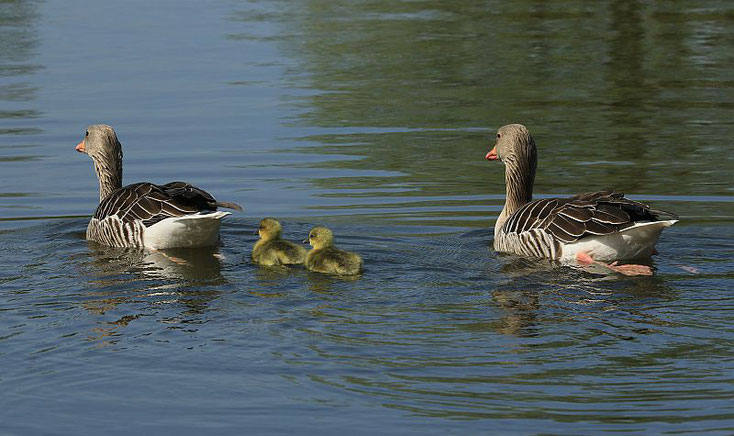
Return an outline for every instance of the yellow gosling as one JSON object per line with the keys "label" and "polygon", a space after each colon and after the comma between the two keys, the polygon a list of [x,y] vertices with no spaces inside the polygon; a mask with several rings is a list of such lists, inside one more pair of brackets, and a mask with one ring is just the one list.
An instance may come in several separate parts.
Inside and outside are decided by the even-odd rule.
{"label": "yellow gosling", "polygon": [[363,259],[357,254],[338,249],[334,245],[334,237],[332,231],[325,227],[317,226],[312,229],[309,233],[308,238],[304,243],[308,242],[313,248],[306,256],[305,263],[306,268],[312,271],[329,274],[352,275],[359,274],[362,270]]}
{"label": "yellow gosling", "polygon": [[265,218],[261,220],[257,233],[261,237],[255,244],[252,251],[252,259],[254,263],[267,266],[297,264],[303,264],[307,250],[303,247],[281,238],[282,230],[281,224],[275,218]]}

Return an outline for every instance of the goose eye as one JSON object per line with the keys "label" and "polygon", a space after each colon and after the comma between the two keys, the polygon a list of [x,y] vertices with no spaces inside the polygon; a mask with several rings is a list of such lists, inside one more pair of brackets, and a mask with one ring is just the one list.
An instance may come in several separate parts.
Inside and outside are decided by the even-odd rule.
{"label": "goose eye", "polygon": [[89,135],[89,131],[87,129],[85,136],[86,137],[90,136]]}
{"label": "goose eye", "polygon": [[499,132],[496,137],[497,137],[498,140],[501,136],[501,135]]}

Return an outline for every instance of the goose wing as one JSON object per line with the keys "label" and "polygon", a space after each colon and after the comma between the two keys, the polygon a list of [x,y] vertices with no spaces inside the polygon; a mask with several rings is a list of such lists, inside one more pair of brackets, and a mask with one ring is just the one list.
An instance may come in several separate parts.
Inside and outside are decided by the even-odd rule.
{"label": "goose wing", "polygon": [[164,185],[160,185],[144,182],[129,185],[116,190],[101,202],[95,211],[94,218],[101,220],[110,216],[116,216],[123,222],[140,221],[147,227],[169,217],[179,217],[206,211],[215,211],[219,205],[226,206],[227,204],[218,203],[209,193],[184,182],[172,182]]}
{"label": "goose wing", "polygon": [[617,232],[631,226],[638,221],[658,221],[662,219],[676,218],[674,214],[652,209],[646,204],[625,198],[623,193],[612,191],[601,191],[576,195],[569,198],[556,198],[535,200],[523,206],[514,213],[503,226],[503,232],[520,234],[534,229],[542,229],[551,234],[553,238],[563,243],[572,243],[587,235],[604,235]]}

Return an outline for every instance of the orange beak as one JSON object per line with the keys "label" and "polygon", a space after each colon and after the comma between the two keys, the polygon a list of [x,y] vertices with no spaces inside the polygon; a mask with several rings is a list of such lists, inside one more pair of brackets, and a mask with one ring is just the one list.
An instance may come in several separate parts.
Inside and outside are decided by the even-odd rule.
{"label": "orange beak", "polygon": [[496,150],[496,146],[495,146],[486,154],[485,159],[488,160],[498,160],[498,156]]}
{"label": "orange beak", "polygon": [[75,148],[78,152],[83,153],[85,153],[86,152],[85,147],[85,142],[83,139]]}

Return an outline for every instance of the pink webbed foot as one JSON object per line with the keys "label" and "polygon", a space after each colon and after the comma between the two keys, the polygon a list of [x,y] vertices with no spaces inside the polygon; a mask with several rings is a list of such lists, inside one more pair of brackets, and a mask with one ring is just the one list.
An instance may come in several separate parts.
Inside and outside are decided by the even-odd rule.
{"label": "pink webbed foot", "polygon": [[582,265],[590,265],[596,263],[598,263],[585,252],[581,251],[582,252],[577,253],[576,257],[577,263],[581,264]]}
{"label": "pink webbed foot", "polygon": [[640,275],[645,276],[651,276],[653,273],[651,267],[644,265],[632,264],[618,265],[616,261],[605,266],[615,271],[628,276],[636,276]]}
{"label": "pink webbed foot", "polygon": [[608,264],[594,260],[587,252],[578,252],[576,258],[577,262],[582,265],[591,265],[593,264],[598,265],[627,276],[637,276],[639,275],[648,276],[652,275],[652,268],[648,266],[644,265],[628,264],[619,266],[617,261]]}

